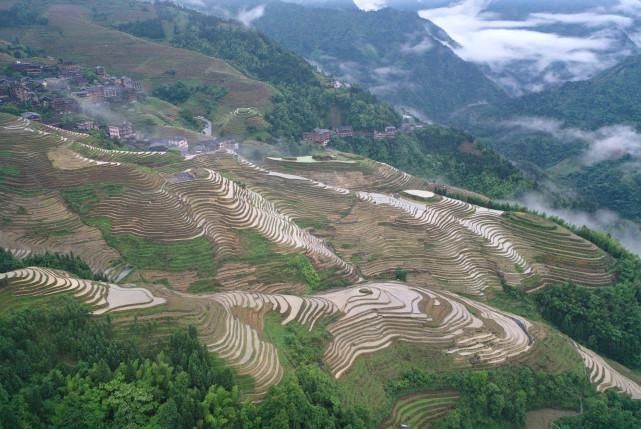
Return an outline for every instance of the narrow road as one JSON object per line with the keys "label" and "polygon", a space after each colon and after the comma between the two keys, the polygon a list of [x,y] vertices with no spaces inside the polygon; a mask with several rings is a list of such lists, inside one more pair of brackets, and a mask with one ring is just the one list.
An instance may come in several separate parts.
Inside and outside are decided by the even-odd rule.
{"label": "narrow road", "polygon": [[205,135],[211,137],[212,135],[212,122],[204,117],[202,116],[197,116],[196,119],[203,121],[207,125],[203,128],[202,133]]}

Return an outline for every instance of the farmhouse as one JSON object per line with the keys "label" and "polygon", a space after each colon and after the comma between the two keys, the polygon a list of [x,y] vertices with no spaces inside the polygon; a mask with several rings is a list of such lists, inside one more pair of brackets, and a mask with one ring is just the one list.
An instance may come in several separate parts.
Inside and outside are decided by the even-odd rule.
{"label": "farmhouse", "polygon": [[51,104],[51,108],[55,111],[59,113],[67,113],[76,112],[80,109],[77,101],[71,98],[62,96],[64,97],[56,97],[52,99]]}
{"label": "farmhouse", "polygon": [[127,122],[123,122],[122,124],[116,125],[108,125],[108,131],[110,138],[123,139],[131,139],[135,137],[135,133],[131,124]]}
{"label": "farmhouse", "polygon": [[76,125],[76,129],[84,131],[88,131],[93,130],[98,128],[94,122],[95,121],[89,120],[85,120],[83,121],[79,121]]}
{"label": "farmhouse", "polygon": [[68,62],[66,63],[59,63],[58,68],[62,76],[74,79],[82,79],[82,70],[80,65]]}
{"label": "farmhouse", "polygon": [[398,131],[398,129],[394,126],[386,126],[384,132],[387,137],[394,137],[397,135]]}
{"label": "farmhouse", "polygon": [[339,137],[343,138],[348,137],[352,137],[354,136],[354,132],[352,127],[350,126],[343,126],[335,129],[335,134]]}
{"label": "farmhouse", "polygon": [[17,72],[31,76],[40,76],[43,72],[43,66],[38,64],[27,63],[18,61],[10,66],[11,70]]}
{"label": "farmhouse", "polygon": [[331,139],[332,135],[332,131],[328,129],[315,128],[312,132],[304,133],[303,137],[305,141],[311,142],[316,144],[327,145]]}

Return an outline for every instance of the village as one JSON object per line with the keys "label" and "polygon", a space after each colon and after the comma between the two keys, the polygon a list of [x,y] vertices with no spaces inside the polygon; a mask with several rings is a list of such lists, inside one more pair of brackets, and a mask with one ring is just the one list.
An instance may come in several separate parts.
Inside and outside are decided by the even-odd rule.
{"label": "village", "polygon": [[[212,136],[211,124],[201,116],[195,119],[204,122],[203,138],[190,142],[186,137],[178,135],[163,138],[147,135],[134,127],[132,123],[124,119],[116,120],[112,117],[107,120],[94,112],[107,111],[133,103],[144,101],[148,95],[142,82],[125,75],[120,76],[112,75],[102,66],[87,67],[71,62],[49,58],[49,63],[39,63],[19,60],[7,67],[5,73],[0,75],[0,106],[6,110],[12,106],[25,118],[72,131],[93,134],[136,149],[148,151],[160,151],[175,150],[184,155],[192,155],[210,152],[220,149],[238,149],[238,140],[233,136],[217,137]],[[355,130],[349,125],[337,127],[333,129],[317,128],[303,134],[303,141],[325,147],[333,137],[342,138],[362,137],[378,140],[395,138],[402,133],[410,132],[421,125],[411,120],[404,120],[402,127],[387,126],[382,130]]]}
{"label": "village", "polygon": [[146,135],[126,120],[105,120],[92,112],[106,111],[132,103],[144,101],[147,95],[143,83],[128,76],[117,76],[107,73],[104,66],[98,66],[87,68],[75,63],[58,60],[58,62],[46,64],[24,61],[18,61],[8,66],[6,74],[0,74],[0,106],[9,109],[12,105],[22,117],[71,131],[96,134],[136,149],[148,151],[160,151],[175,150],[184,155],[204,153],[222,149],[238,149],[238,141],[232,137],[212,138],[210,125],[204,124],[203,138],[190,142],[186,137],[179,135],[161,138]]}

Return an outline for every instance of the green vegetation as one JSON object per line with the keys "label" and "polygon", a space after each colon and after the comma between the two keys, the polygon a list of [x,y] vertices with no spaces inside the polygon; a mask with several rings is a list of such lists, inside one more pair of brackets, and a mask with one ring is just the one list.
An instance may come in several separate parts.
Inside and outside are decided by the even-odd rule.
{"label": "green vegetation", "polygon": [[56,299],[49,306],[24,310],[0,319],[0,427],[9,429],[38,428],[162,428],[245,429],[297,427],[302,428],[350,428],[357,429],[371,427],[366,417],[342,406],[339,384],[317,368],[303,367],[289,375],[277,386],[272,387],[263,402],[257,405],[241,402],[237,381],[232,372],[206,350],[199,342],[194,328],[176,331],[170,338],[145,351],[140,350],[132,339],[118,340],[109,318],[95,318],[70,298]]}
{"label": "green vegetation", "polygon": [[79,257],[72,254],[65,254],[45,252],[44,254],[40,254],[30,255],[22,259],[17,259],[7,250],[0,248],[0,273],[11,271],[33,266],[63,270],[76,275],[81,278],[100,281],[105,280],[104,275],[97,273],[93,273],[89,266]]}
{"label": "green vegetation", "polygon": [[157,97],[163,100],[176,105],[184,103],[195,94],[199,94],[207,96],[211,103],[210,108],[212,111],[215,106],[216,102],[227,94],[227,90],[225,88],[205,85],[188,85],[181,81],[179,81],[172,84],[163,85],[158,87],[153,90],[153,96]]}
{"label": "green vegetation", "polygon": [[608,392],[607,395],[588,399],[584,404],[583,414],[579,416],[562,418],[555,426],[559,429],[627,429],[641,426],[641,405],[640,401],[630,399],[612,392]]}
{"label": "green vegetation", "polygon": [[153,39],[163,39],[165,35],[161,19],[149,19],[147,20],[139,20],[118,25],[117,28],[121,31],[126,32],[138,37],[143,37]]}
{"label": "green vegetation", "polygon": [[627,251],[615,240],[605,234],[584,227],[576,230],[579,235],[593,242],[613,256],[616,260],[615,270],[617,274],[617,281],[614,287],[601,289],[587,289],[568,284],[557,287],[548,287],[535,296],[538,309],[545,318],[555,324],[560,330],[596,351],[636,369],[641,369],[641,340],[638,334],[641,329],[641,259]]}
{"label": "green vegetation", "polygon": [[272,266],[268,274],[270,282],[296,282],[304,284],[308,292],[312,292],[317,290],[323,286],[321,276],[316,270],[308,257],[302,254],[292,254],[286,255],[275,253],[272,247],[272,243],[258,232],[253,230],[239,230],[239,235],[241,246],[245,251],[243,255],[238,257],[228,258],[231,261],[240,261],[249,263],[253,265],[257,265],[268,263]]}
{"label": "green vegetation", "polygon": [[511,196],[531,188],[532,184],[513,166],[490,149],[474,141],[473,137],[462,132],[439,126],[427,126],[412,134],[400,136],[394,139],[376,140],[366,138],[334,139],[331,143],[332,147],[342,151],[356,153],[379,161],[388,163],[400,169],[424,178],[444,178],[450,183],[496,198]]}
{"label": "green vegetation", "polygon": [[287,261],[287,265],[288,271],[284,274],[288,275],[291,274],[296,279],[303,282],[312,292],[319,288],[321,279],[308,257],[300,254],[289,257]]}
{"label": "green vegetation", "polygon": [[[641,108],[635,95],[641,91],[641,56],[636,55],[588,80],[565,83],[559,87],[513,99],[494,105],[477,107],[472,111],[460,116],[459,125],[487,139],[488,144],[512,161],[518,162],[542,183],[551,182],[555,185],[547,187],[552,190],[546,197],[557,206],[584,210],[592,212],[606,207],[633,221],[641,221],[641,199],[639,191],[641,184],[641,172],[635,166],[635,158],[628,155],[623,151],[612,158],[588,164],[583,157],[595,137],[589,137],[589,130],[627,125],[637,130],[641,129]],[[523,116],[525,127],[511,127],[506,125],[510,120]],[[604,136],[624,132],[621,128],[601,130]],[[561,131],[561,128],[586,130],[584,134]],[[546,118],[558,122],[529,121],[530,117]]]}
{"label": "green vegetation", "polygon": [[163,242],[149,240],[129,234],[114,234],[111,229],[111,223],[107,218],[90,219],[89,224],[96,226],[100,229],[107,244],[116,249],[127,263],[139,269],[163,270],[180,272],[189,271],[197,271],[202,277],[214,275],[216,269],[216,264],[214,260],[214,250],[212,245],[206,238],[197,238],[186,241]]}
{"label": "green vegetation", "polygon": [[566,83],[560,87],[511,100],[499,105],[496,109],[488,109],[496,116],[500,116],[504,118],[517,115],[539,116],[558,119],[564,121],[566,125],[576,127],[588,129],[595,129],[603,126],[617,124],[628,124],[641,128],[641,108],[635,96],[641,89],[641,56],[636,55],[588,80]]}
{"label": "green vegetation", "polygon": [[331,338],[331,334],[325,329],[329,321],[325,320],[315,326],[310,332],[307,327],[296,322],[291,322],[286,325],[282,325],[283,317],[277,313],[271,312],[264,317],[264,332],[271,342],[279,349],[280,355],[284,357],[285,363],[289,369],[305,365],[314,365],[323,366],[322,358],[326,346]]}
{"label": "green vegetation", "polygon": [[23,1],[18,2],[9,8],[0,10],[0,27],[12,27],[30,25],[47,25],[48,21],[46,17],[41,16],[39,12],[33,8],[30,1]]}
{"label": "green vegetation", "polygon": [[481,101],[495,101],[504,98],[502,91],[481,72],[476,65],[463,61],[439,41],[439,37],[447,37],[438,27],[418,17],[415,13],[387,8],[374,12],[365,12],[355,9],[335,10],[331,8],[313,8],[282,2],[267,4],[264,15],[253,24],[279,43],[304,57],[312,60],[335,77],[357,83],[364,88],[376,88],[380,97],[393,104],[412,107],[437,120],[443,120],[456,110]]}
{"label": "green vegetation", "polygon": [[[4,181],[5,177],[9,176],[13,176],[13,177],[17,176],[21,173],[20,172],[16,166],[12,165],[1,165],[0,168],[0,189],[5,190],[6,186],[4,185]],[[0,160],[4,157],[0,156]]]}
{"label": "green vegetation", "polygon": [[61,193],[65,201],[71,210],[83,216],[87,214],[93,205],[102,199],[119,196],[123,194],[125,190],[125,186],[118,184],[96,184],[88,185],[88,184],[70,188],[62,189]]}
{"label": "green vegetation", "polygon": [[389,105],[378,102],[374,97],[356,88],[336,90],[324,88],[312,67],[301,58],[275,44],[259,33],[248,30],[237,23],[179,8],[167,3],[154,5],[158,20],[121,24],[118,28],[124,31],[141,34],[140,26],[149,26],[144,32],[156,35],[159,20],[172,31],[165,31],[165,41],[175,46],[196,51],[228,61],[247,75],[269,83],[278,89],[279,93],[272,98],[274,109],[264,117],[270,124],[270,133],[277,137],[300,138],[303,132],[319,126],[327,127],[348,124],[357,129],[381,129],[388,125],[399,125],[400,117]]}
{"label": "green vegetation", "polygon": [[407,271],[397,268],[394,273],[394,278],[399,281],[404,282],[407,280]]}
{"label": "green vegetation", "polygon": [[441,374],[435,374],[416,369],[405,372],[400,379],[389,382],[386,388],[388,394],[395,396],[418,390],[431,389],[453,389],[460,393],[456,408],[433,426],[439,429],[472,428],[511,428],[524,426],[527,411],[553,405],[557,407],[574,409],[578,408],[580,398],[586,395],[592,395],[589,384],[581,374],[565,373],[554,375],[534,371],[526,367],[489,370],[469,371]]}
{"label": "green vegetation", "polygon": [[411,427],[423,428],[428,426],[430,422],[436,420],[449,412],[450,409],[455,406],[458,396],[456,392],[441,391],[430,391],[418,392],[397,400],[394,406],[392,413],[380,427],[388,429],[396,429],[402,424],[407,424]]}
{"label": "green vegetation", "polygon": [[209,279],[200,279],[191,283],[188,287],[187,291],[191,293],[201,293],[214,292],[216,289],[216,284],[213,280]]}
{"label": "green vegetation", "polygon": [[551,287],[536,296],[536,300],[542,315],[553,323],[562,331],[593,349],[633,368],[641,368],[641,341],[639,334],[641,327],[641,290],[637,285],[618,285],[613,288],[591,290],[567,284],[559,287]]}
{"label": "green vegetation", "polygon": [[641,170],[632,167],[635,162],[633,156],[627,155],[615,160],[608,160],[580,168],[566,175],[558,177],[561,182],[580,190],[581,196],[576,206],[585,210],[594,211],[605,208],[613,210],[625,217],[637,221],[641,221],[641,177]]}

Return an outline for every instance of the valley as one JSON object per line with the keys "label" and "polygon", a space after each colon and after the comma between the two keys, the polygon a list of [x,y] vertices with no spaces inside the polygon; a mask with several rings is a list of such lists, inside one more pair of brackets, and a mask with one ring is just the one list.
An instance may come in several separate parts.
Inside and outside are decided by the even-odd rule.
{"label": "valley", "polygon": [[[298,428],[403,429],[505,428],[622,429],[641,425],[641,258],[608,234],[514,203],[538,192],[566,209],[617,209],[628,225],[636,222],[634,143],[610,156],[611,126],[636,134],[629,94],[612,108],[613,94],[634,93],[635,59],[586,80],[511,99],[482,68],[457,56],[461,48],[443,29],[418,17],[410,4],[369,12],[337,5],[318,8],[277,2],[220,4],[212,15],[200,13],[206,5],[112,1],[33,0],[0,2],[0,400],[0,428]],[[407,87],[384,94],[372,87],[393,76],[402,56]],[[360,77],[351,83],[335,57],[352,56]],[[398,27],[411,20],[412,38],[399,37]],[[419,91],[414,85],[431,72],[432,87]],[[321,32],[331,36],[332,49],[317,43]],[[410,94],[416,104],[403,106]]]}

